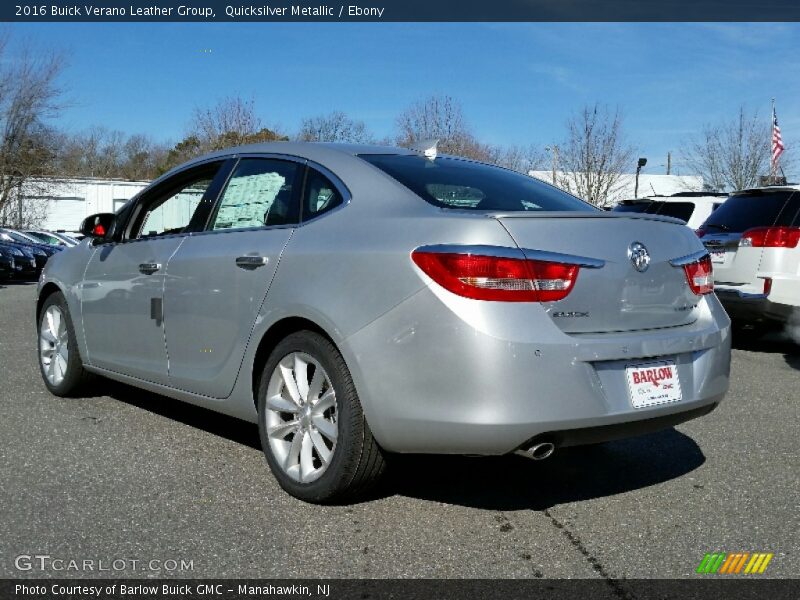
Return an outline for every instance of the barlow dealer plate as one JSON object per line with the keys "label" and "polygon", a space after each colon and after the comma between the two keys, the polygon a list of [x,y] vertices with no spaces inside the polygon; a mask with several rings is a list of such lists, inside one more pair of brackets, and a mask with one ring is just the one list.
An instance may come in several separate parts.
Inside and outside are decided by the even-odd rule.
{"label": "barlow dealer plate", "polygon": [[626,376],[631,402],[634,408],[643,408],[655,405],[675,402],[681,400],[681,389],[676,366],[674,361],[661,361],[659,362],[626,366]]}

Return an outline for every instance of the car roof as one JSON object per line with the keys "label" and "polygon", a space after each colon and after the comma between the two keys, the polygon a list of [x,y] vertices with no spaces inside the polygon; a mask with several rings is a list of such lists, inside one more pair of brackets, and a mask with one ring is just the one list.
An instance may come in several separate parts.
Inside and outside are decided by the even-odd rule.
{"label": "car roof", "polygon": [[218,157],[230,156],[240,154],[285,154],[322,162],[327,158],[344,155],[355,156],[361,154],[391,154],[406,155],[417,154],[412,150],[391,146],[318,142],[283,142],[279,141],[253,144],[232,147],[213,152],[199,157],[185,164],[201,162]]}
{"label": "car roof", "polygon": [[730,195],[739,195],[757,192],[791,192],[800,191],[800,184],[788,184],[784,185],[765,186],[749,188],[735,191]]}

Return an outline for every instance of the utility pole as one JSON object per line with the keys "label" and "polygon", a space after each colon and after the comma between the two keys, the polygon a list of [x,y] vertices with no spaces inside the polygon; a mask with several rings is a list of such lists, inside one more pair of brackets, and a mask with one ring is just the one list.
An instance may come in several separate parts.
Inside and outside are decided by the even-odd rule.
{"label": "utility pole", "polygon": [[671,150],[667,155],[666,172],[667,176],[671,174],[671,163],[672,161]]}
{"label": "utility pole", "polygon": [[555,185],[557,184],[557,171],[559,156],[559,149],[557,145],[548,146],[544,149],[552,153],[552,184]]}

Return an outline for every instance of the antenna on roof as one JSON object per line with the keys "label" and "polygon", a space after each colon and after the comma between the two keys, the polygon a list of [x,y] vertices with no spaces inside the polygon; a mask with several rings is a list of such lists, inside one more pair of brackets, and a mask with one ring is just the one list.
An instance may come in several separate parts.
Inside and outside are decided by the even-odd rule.
{"label": "antenna on roof", "polygon": [[434,160],[437,156],[438,151],[437,146],[439,142],[439,139],[427,139],[425,140],[421,140],[414,143],[409,146],[410,150],[423,154],[427,159]]}

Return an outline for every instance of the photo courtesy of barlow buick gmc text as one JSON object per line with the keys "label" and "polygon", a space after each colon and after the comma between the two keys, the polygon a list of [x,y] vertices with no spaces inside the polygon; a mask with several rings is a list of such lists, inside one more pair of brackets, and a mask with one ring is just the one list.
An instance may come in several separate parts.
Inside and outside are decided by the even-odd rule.
{"label": "photo courtesy of barlow buick gmc text", "polygon": [[800,158],[800,79],[793,77],[800,48],[800,7],[784,2],[603,1],[462,3],[446,0],[325,5],[305,3],[227,4],[221,0],[0,5],[0,438],[0,598],[42,600],[354,598],[701,600],[795,599],[800,591],[800,449]]}

